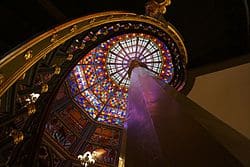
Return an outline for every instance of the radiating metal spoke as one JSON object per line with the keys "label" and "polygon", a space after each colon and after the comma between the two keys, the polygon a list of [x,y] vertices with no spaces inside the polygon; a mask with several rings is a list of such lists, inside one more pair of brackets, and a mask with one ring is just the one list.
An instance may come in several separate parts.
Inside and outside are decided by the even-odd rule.
{"label": "radiating metal spoke", "polygon": [[126,69],[127,68],[129,67],[125,67],[109,75],[112,76],[115,74],[120,72],[121,71]]}
{"label": "radiating metal spoke", "polygon": [[107,65],[128,65],[128,63],[107,63]]}
{"label": "radiating metal spoke", "polygon": [[146,69],[158,75],[159,73],[151,69],[148,68]]}
{"label": "radiating metal spoke", "polygon": [[127,57],[123,57],[119,55],[118,54],[113,52],[114,51],[111,51],[109,52],[117,56],[118,57],[122,58],[120,59],[124,59],[128,61],[130,60],[125,58]]}
{"label": "radiating metal spoke", "polygon": [[[75,94],[74,97],[82,93],[87,90],[91,89],[96,85],[103,82],[103,81],[107,79],[105,78],[102,79],[96,82],[92,85],[91,85],[87,88],[81,91],[78,92],[80,93]],[[85,80],[87,82],[86,77]],[[84,74],[84,76],[85,76],[85,75]],[[89,83],[87,83],[87,84],[88,84]]]}
{"label": "radiating metal spoke", "polygon": [[[118,42],[119,45],[122,49],[127,57],[129,57],[127,52],[126,52],[124,48],[120,42]],[[126,42],[125,41],[125,43],[126,43]]]}
{"label": "radiating metal spoke", "polygon": [[120,85],[127,75],[129,73],[127,72],[126,71],[122,78],[119,82],[118,84]]}
{"label": "radiating metal spoke", "polygon": [[95,120],[99,120],[98,119],[101,114],[101,113],[108,104],[110,100],[114,97],[114,90],[112,90],[112,91],[109,95],[108,99],[101,109],[98,113],[95,119]]}
{"label": "radiating metal spoke", "polygon": [[140,57],[147,47],[151,41],[149,39],[147,43],[144,47],[143,50],[139,53],[139,57]]}
{"label": "radiating metal spoke", "polygon": [[139,37],[136,37],[136,47],[135,56],[137,59],[138,49]]}
{"label": "radiating metal spoke", "polygon": [[150,62],[143,62],[146,64],[153,63],[157,64],[155,63],[162,63],[162,61],[154,61]]}
{"label": "radiating metal spoke", "polygon": [[[128,48],[129,53],[127,54],[131,53],[130,49],[132,48],[128,46],[128,40],[127,40],[125,41],[126,47],[127,48]],[[131,40],[132,39],[129,40],[130,42]]]}
{"label": "radiating metal spoke", "polygon": [[148,57],[148,56],[152,55],[160,50],[158,49],[156,49],[156,50],[152,52],[141,58],[139,59],[142,60]]}

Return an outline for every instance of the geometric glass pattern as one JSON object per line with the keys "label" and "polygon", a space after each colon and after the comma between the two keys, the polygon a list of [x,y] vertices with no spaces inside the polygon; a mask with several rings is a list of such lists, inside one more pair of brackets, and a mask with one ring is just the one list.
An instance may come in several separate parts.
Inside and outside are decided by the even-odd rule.
{"label": "geometric glass pattern", "polygon": [[108,53],[107,60],[106,64],[109,75],[118,85],[123,86],[127,86],[128,88],[130,81],[129,83],[128,71],[130,64],[131,60],[137,60],[146,64],[149,70],[158,75],[161,71],[162,64],[163,60],[162,55],[162,51],[159,47],[161,46],[160,42],[158,45],[152,39],[154,37],[144,35],[144,34],[139,35],[133,34],[129,34],[131,35],[122,36],[125,38],[120,38],[120,40],[115,43],[110,49]]}
{"label": "geometric glass pattern", "polygon": [[116,126],[123,126],[125,121],[127,104],[129,82],[128,71],[131,61],[136,60],[141,62],[147,65],[147,69],[157,77],[168,83],[173,79],[174,69],[171,55],[168,48],[165,43],[154,37],[155,36],[139,33],[131,33],[114,37],[100,44],[85,55],[83,57],[69,74],[67,77],[66,82],[71,96],[78,106],[93,120],[103,123]]}

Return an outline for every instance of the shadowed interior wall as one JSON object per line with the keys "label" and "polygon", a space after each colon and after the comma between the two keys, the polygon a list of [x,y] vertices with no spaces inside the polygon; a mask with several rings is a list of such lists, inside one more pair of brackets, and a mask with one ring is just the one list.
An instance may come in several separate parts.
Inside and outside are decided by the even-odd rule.
{"label": "shadowed interior wall", "polygon": [[250,63],[244,64],[226,69],[208,74],[203,75],[196,77],[194,85],[188,96],[191,99],[208,111],[215,116],[220,119],[233,128],[250,139]]}

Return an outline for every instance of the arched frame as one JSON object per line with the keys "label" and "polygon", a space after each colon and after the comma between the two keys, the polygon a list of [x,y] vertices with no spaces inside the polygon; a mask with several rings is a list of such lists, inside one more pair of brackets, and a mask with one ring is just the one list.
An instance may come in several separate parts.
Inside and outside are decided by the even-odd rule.
{"label": "arched frame", "polygon": [[45,57],[51,51],[66,41],[83,32],[95,27],[105,24],[120,21],[135,21],[142,22],[153,25],[160,29],[169,34],[176,44],[179,49],[183,60],[186,64],[188,62],[187,53],[183,40],[181,36],[175,28],[169,23],[163,23],[153,18],[147,16],[139,15],[133,13],[114,11],[109,11],[86,16],[76,19],[54,28],[40,35],[18,48],[7,55],[0,61],[0,97],[20,78],[35,64],[40,60]]}

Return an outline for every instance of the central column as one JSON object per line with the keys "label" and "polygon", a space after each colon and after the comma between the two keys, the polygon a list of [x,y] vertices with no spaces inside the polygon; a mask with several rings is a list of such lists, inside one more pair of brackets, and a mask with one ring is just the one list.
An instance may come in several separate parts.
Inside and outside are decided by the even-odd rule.
{"label": "central column", "polygon": [[143,68],[140,62],[133,62],[131,67],[129,70],[131,83],[130,84],[128,95],[128,107],[127,111],[128,115],[127,122],[127,137],[126,166],[131,167],[139,167],[137,166],[151,167],[160,166],[158,167],[173,166],[205,166],[209,167],[214,166],[242,166],[237,159],[236,159],[220,144],[196,121],[184,111],[194,109],[194,103],[189,102],[186,97],[180,99],[179,96],[183,96],[176,91],[173,87],[167,85],[161,81],[154,77],[154,75],[146,69],[145,64]]}
{"label": "central column", "polygon": [[150,84],[149,79],[153,79],[143,67],[135,67],[130,78],[131,81],[129,89],[128,98],[127,118],[128,128],[128,141],[127,139],[128,144],[127,146],[129,150],[126,154],[126,166],[132,166],[136,167],[141,166],[167,166],[165,158],[162,156],[162,152],[159,141],[157,133],[156,133],[153,121],[151,118],[150,107],[150,101],[154,101],[155,96],[148,92],[144,92],[143,88],[148,84],[153,89],[154,85]]}

